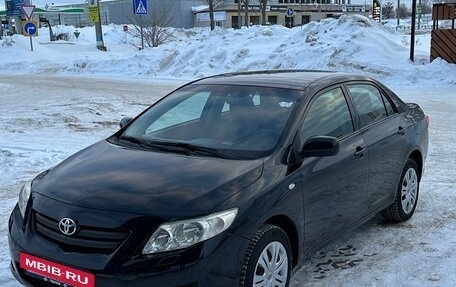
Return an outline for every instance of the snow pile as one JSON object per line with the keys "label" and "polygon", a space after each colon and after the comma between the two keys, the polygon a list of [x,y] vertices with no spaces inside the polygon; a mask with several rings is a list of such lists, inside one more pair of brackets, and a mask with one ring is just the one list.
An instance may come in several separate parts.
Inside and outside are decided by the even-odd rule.
{"label": "snow pile", "polygon": [[[415,83],[424,79],[435,79],[449,83],[456,83],[455,65],[439,60],[429,63],[430,34],[418,36],[416,46],[415,63],[409,62],[409,37],[388,27],[380,25],[362,16],[343,16],[339,19],[327,19],[291,29],[280,26],[256,26],[239,30],[227,29],[217,29],[211,32],[208,28],[180,29],[171,29],[173,37],[171,41],[156,48],[148,48],[141,51],[137,49],[139,40],[124,32],[121,25],[110,25],[103,28],[105,44],[108,48],[108,52],[100,52],[95,47],[94,27],[79,28],[81,34],[78,40],[50,42],[47,28],[40,28],[40,35],[34,40],[35,52],[30,52],[29,38],[18,35],[13,36],[14,43],[12,47],[0,46],[0,72],[56,73],[75,75],[93,75],[138,78],[176,78],[191,79],[219,73],[271,69],[309,69],[332,70],[362,73],[376,77],[389,83],[404,82]],[[58,26],[55,30],[66,31],[72,36],[75,27]]]}

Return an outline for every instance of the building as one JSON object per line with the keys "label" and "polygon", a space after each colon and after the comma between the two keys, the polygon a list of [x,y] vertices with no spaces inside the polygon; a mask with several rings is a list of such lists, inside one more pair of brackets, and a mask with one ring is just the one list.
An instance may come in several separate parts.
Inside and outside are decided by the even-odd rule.
{"label": "building", "polygon": [[[139,24],[142,20],[145,25],[154,25],[180,28],[203,27],[209,27],[209,12],[207,6],[203,6],[208,2],[201,0],[147,0],[148,15],[139,16],[134,14],[134,0],[100,0],[100,18],[102,24]],[[330,17],[336,18],[343,14],[369,14],[364,5],[353,5],[350,0],[268,0],[266,10],[266,22],[271,25],[276,24],[291,27],[302,25],[312,21],[317,21]],[[68,6],[55,6],[37,7],[33,17],[43,25],[48,22],[51,26],[60,25],[72,25],[78,27],[93,25],[89,20],[89,6],[85,0],[84,3]],[[216,8],[215,18],[217,25],[227,28],[239,28],[239,24],[257,25],[262,23],[262,11],[258,0],[251,0],[247,8],[247,14],[245,5],[241,5],[240,11],[238,11],[238,0],[226,0]],[[80,12],[76,13],[64,12],[78,7]],[[0,20],[5,21],[4,11],[0,11]],[[249,19],[245,21],[246,14]]]}
{"label": "building", "polygon": [[[318,21],[325,18],[337,18],[344,14],[359,14],[368,16],[369,12],[364,5],[355,5],[351,4],[351,0],[268,0],[266,10],[267,23],[271,25],[282,25],[288,27],[300,26],[311,21]],[[238,9],[238,0],[227,0],[224,4],[217,8],[217,14],[215,18],[218,26],[222,26],[226,28],[238,28],[240,23],[245,26],[245,5],[241,3],[241,10]],[[262,15],[261,6],[257,0],[256,4],[248,5],[248,25],[257,25],[262,23]],[[195,16],[195,26],[208,26],[208,9],[201,9],[194,12]],[[251,3],[256,3],[252,0]]]}
{"label": "building", "polygon": [[[192,7],[202,4],[201,0],[147,0],[148,4],[148,15],[138,16],[134,14],[134,9],[133,0],[111,0],[109,1],[100,1],[100,15],[102,24],[138,24],[141,20],[141,16],[147,25],[147,18],[153,17],[161,19],[157,25],[184,28],[189,28],[193,27],[193,20]],[[71,5],[72,8],[86,8],[82,14],[76,15],[49,13],[41,14],[35,12],[36,16],[46,17],[49,21],[51,25],[72,25],[79,27],[94,25],[89,20],[88,2],[79,4]],[[48,11],[52,11],[53,7],[48,7]],[[55,6],[55,8],[60,8],[64,6]]]}

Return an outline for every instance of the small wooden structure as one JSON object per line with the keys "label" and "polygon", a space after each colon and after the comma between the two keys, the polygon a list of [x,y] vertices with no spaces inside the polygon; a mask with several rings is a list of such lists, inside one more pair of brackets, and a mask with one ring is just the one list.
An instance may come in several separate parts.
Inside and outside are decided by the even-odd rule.
{"label": "small wooden structure", "polygon": [[[432,12],[433,26],[433,30],[431,36],[431,53],[430,60],[432,61],[437,58],[440,57],[450,63],[456,63],[456,31],[455,27],[456,11],[456,4],[451,4],[448,3],[444,4],[434,4]],[[451,28],[443,29],[439,28],[439,21],[443,20],[453,21],[452,22]]]}

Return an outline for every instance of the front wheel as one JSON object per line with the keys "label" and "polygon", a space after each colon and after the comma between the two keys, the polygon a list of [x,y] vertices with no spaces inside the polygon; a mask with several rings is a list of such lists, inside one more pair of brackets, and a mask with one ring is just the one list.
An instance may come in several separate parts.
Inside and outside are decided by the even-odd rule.
{"label": "front wheel", "polygon": [[291,251],[290,242],[286,233],[279,227],[272,225],[264,225],[253,235],[247,248],[242,266],[240,280],[240,286],[245,287],[288,287],[291,275]]}
{"label": "front wheel", "polygon": [[402,172],[401,178],[399,184],[396,194],[394,203],[390,206],[384,210],[382,212],[383,217],[389,221],[398,222],[402,222],[407,220],[411,218],[414,213],[417,204],[419,191],[419,176],[418,167],[415,161],[411,159],[408,159]]}

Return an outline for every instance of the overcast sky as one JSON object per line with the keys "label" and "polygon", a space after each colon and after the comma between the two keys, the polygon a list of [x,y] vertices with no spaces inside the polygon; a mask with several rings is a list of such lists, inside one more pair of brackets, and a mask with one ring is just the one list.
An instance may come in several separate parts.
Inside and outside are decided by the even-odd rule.
{"label": "overcast sky", "polygon": [[[43,7],[47,4],[50,5],[53,3],[56,5],[75,4],[83,3],[86,1],[82,0],[63,0],[65,1],[59,0],[61,1],[57,0],[30,0],[32,5],[34,5],[37,7]],[[5,6],[5,2],[4,0],[0,0],[0,9],[2,9],[3,10]]]}

